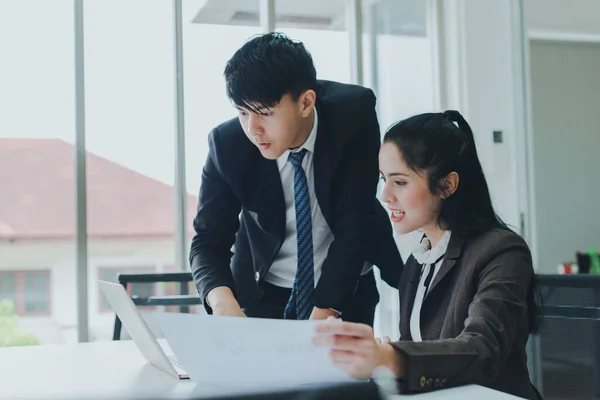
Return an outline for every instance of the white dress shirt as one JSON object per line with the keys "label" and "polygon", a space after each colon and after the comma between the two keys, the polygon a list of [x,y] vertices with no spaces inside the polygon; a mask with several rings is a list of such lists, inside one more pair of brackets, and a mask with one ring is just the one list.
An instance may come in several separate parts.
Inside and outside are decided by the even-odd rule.
{"label": "white dress shirt", "polygon": [[[413,251],[413,256],[419,264],[423,264],[420,280],[416,294],[410,319],[410,331],[413,341],[418,342],[422,342],[420,323],[420,316],[423,302],[427,294],[426,292],[435,278],[443,262],[451,235],[451,231],[447,230],[434,248],[431,248],[431,244],[428,238],[425,236],[415,251]],[[427,287],[425,286],[427,277],[431,271],[431,268],[434,268],[433,273]]]}
{"label": "white dress shirt", "polygon": [[[281,248],[272,265],[265,277],[265,281],[279,287],[292,288],[297,268],[297,252],[296,219],[294,199],[294,171],[292,163],[288,160],[291,150],[288,150],[276,160],[279,169],[285,201],[286,213],[286,236]],[[293,151],[307,150],[302,162],[302,166],[305,172],[309,191],[311,207],[315,286],[319,279],[323,263],[327,256],[328,250],[334,239],[333,235],[323,215],[317,200],[315,192],[313,160],[318,124],[318,117],[316,107],[314,123],[308,137],[303,145]],[[373,267],[366,263],[363,269],[363,275]]]}

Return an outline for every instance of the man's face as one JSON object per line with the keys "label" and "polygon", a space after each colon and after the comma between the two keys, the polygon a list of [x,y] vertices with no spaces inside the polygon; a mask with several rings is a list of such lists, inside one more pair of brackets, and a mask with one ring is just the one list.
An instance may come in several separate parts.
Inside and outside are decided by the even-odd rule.
{"label": "man's face", "polygon": [[300,96],[299,100],[295,100],[288,94],[284,95],[279,103],[268,109],[261,109],[258,113],[239,106],[236,107],[238,111],[240,123],[245,133],[251,142],[257,146],[263,156],[268,159],[276,159],[282,155],[287,149],[297,147],[301,145],[306,138],[302,138],[307,116],[311,115],[313,103],[307,111],[305,98],[306,92]]}

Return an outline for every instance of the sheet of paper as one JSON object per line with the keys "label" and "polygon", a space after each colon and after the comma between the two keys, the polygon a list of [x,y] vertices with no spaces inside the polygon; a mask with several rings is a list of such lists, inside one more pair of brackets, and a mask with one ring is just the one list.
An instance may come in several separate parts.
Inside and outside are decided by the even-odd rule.
{"label": "sheet of paper", "polygon": [[308,384],[355,382],[344,373],[336,368],[329,358],[327,349],[314,346],[312,342],[316,321],[301,321],[209,316],[193,314],[159,313],[154,315],[164,335],[180,364],[188,373],[191,379],[199,384],[235,386],[286,387]]}

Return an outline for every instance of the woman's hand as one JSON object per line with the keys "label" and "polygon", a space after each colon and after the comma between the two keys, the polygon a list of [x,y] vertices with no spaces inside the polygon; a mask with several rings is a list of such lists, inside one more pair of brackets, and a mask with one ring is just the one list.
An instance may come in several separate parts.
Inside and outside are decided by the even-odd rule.
{"label": "woman's hand", "polygon": [[375,339],[376,343],[381,344],[387,344],[391,343],[391,339],[387,336],[383,336],[383,337]]}
{"label": "woman's hand", "polygon": [[396,374],[396,368],[391,368],[399,358],[390,344],[389,338],[378,339],[380,343],[374,338],[373,330],[369,325],[346,322],[341,322],[337,320],[317,325],[315,329],[318,334],[314,340],[315,345],[330,348],[330,356],[335,366],[344,371],[351,377],[357,379],[367,379],[371,378],[374,370],[379,366],[385,366],[389,368]]}

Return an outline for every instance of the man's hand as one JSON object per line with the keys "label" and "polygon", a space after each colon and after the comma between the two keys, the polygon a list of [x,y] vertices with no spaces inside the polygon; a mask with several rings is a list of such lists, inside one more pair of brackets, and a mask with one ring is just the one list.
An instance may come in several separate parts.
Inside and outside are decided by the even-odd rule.
{"label": "man's hand", "polygon": [[333,310],[329,309],[325,309],[314,307],[310,317],[311,320],[323,320],[332,317],[336,318],[340,315],[339,314]]}
{"label": "man's hand", "polygon": [[227,316],[246,317],[234,296],[230,288],[225,286],[213,288],[208,294],[206,300],[213,311],[213,315],[220,316]]}

